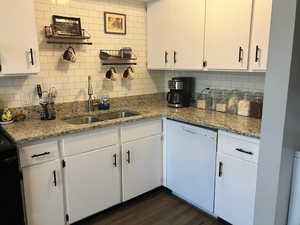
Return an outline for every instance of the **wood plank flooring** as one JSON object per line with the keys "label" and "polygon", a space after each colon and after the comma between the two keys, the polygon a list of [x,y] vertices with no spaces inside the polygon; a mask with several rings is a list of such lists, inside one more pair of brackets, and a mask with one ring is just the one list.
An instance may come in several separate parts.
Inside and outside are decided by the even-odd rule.
{"label": "wood plank flooring", "polygon": [[159,189],[143,196],[120,205],[77,223],[75,225],[220,225],[223,224],[219,222],[214,218],[188,204],[174,196],[166,190]]}

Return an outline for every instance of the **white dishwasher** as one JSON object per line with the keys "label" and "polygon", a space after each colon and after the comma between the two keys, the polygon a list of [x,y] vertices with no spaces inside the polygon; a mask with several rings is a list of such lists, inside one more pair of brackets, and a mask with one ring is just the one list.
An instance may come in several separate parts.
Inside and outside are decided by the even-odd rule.
{"label": "white dishwasher", "polygon": [[212,214],[214,209],[215,176],[216,162],[217,140],[217,132],[207,129],[171,120],[167,120],[166,125],[166,174],[167,186],[173,193],[201,209]]}

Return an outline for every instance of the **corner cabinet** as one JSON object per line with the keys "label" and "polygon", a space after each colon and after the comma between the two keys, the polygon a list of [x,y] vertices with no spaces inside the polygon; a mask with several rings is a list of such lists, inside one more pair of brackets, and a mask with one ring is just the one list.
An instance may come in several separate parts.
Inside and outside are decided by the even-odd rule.
{"label": "corner cabinet", "polygon": [[272,6],[272,0],[255,0],[254,3],[253,11],[252,34],[251,38],[250,59],[250,70],[255,71],[266,71],[267,69],[268,56],[269,42],[270,26],[271,22]]}
{"label": "corner cabinet", "polygon": [[0,25],[1,29],[0,44],[0,75],[17,75],[38,73],[40,71],[39,60],[39,53],[36,28],[34,7],[33,4],[33,0],[11,0],[7,1],[3,1],[0,8]]}
{"label": "corner cabinet", "polygon": [[203,70],[203,65],[204,32],[205,14],[205,0],[200,0],[196,1],[192,0],[188,0],[184,1],[180,0],[160,0],[148,3],[147,8],[147,30],[148,36],[147,40],[148,46],[148,69],[167,70]]}
{"label": "corner cabinet", "polygon": [[258,139],[246,137],[221,131],[219,134],[217,160],[216,187],[215,194],[215,214],[231,224],[238,225],[254,225],[254,212],[256,188],[257,166],[259,151],[259,141]]}

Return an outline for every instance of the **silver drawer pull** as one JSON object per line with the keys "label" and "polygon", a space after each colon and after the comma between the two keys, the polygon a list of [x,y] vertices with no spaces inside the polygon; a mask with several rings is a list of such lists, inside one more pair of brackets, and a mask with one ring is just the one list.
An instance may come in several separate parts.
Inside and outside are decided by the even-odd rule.
{"label": "silver drawer pull", "polygon": [[253,155],[253,152],[247,151],[240,148],[236,148],[235,150],[246,154]]}
{"label": "silver drawer pull", "polygon": [[32,155],[32,156],[30,157],[35,158],[48,155],[51,153],[49,152],[44,152],[44,153]]}

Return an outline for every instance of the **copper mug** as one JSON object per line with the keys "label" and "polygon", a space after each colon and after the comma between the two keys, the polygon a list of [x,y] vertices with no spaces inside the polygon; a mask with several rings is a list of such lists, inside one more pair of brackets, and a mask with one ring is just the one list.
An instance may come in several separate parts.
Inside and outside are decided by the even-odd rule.
{"label": "copper mug", "polygon": [[64,53],[63,56],[63,60],[74,63],[76,62],[76,54],[74,48],[70,46]]}

